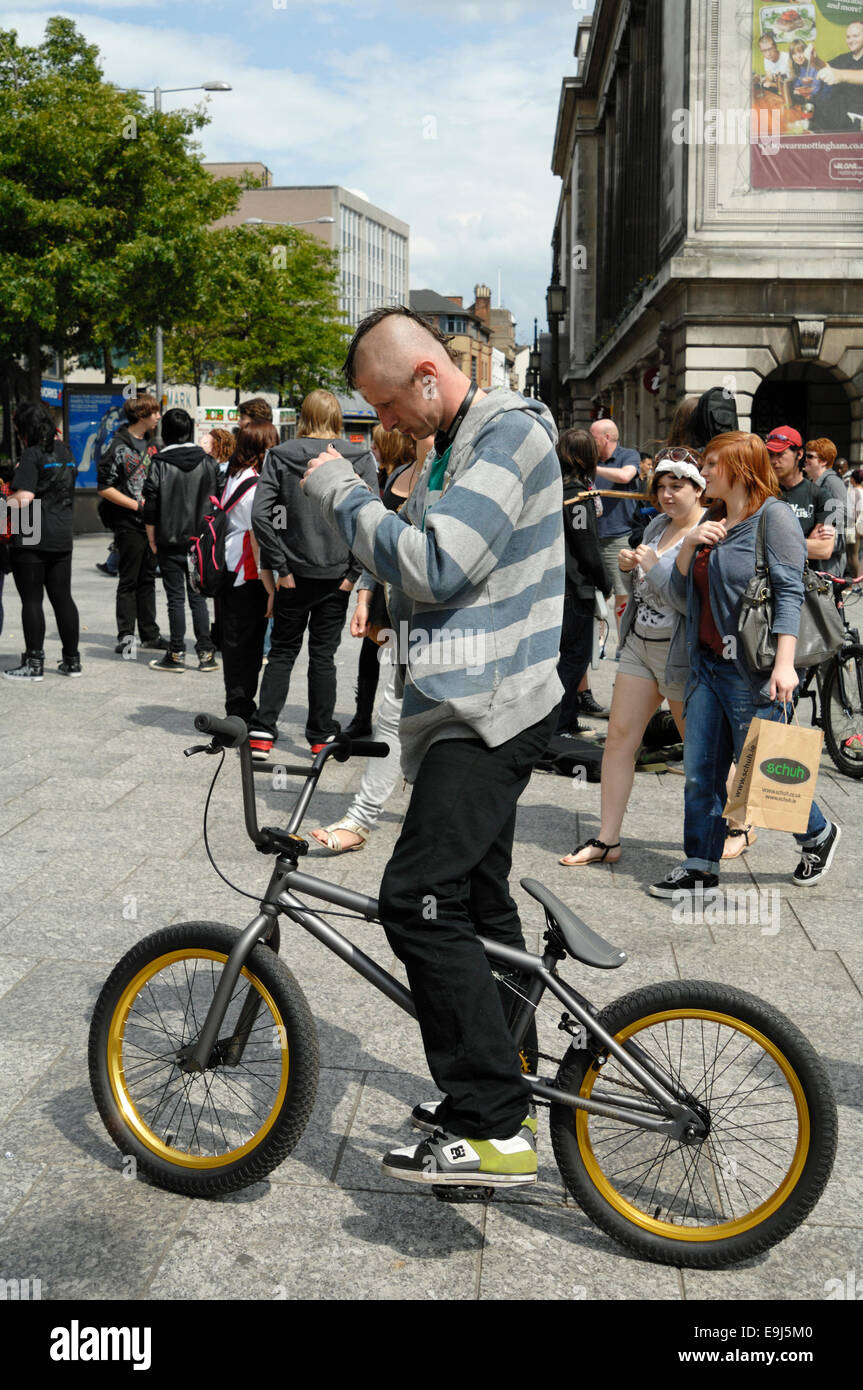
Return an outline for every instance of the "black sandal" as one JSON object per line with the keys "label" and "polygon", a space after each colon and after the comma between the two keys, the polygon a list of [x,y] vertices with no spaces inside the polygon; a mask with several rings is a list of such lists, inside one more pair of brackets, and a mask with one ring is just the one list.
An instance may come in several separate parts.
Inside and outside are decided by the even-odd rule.
{"label": "black sandal", "polygon": [[[560,859],[559,863],[567,867],[586,867],[592,864],[600,864],[605,862],[609,851],[620,847],[621,841],[614,844],[607,844],[593,837],[575,848],[570,854]],[[599,857],[579,863],[570,862],[574,856],[586,847],[596,847],[602,849],[603,853]],[[610,861],[614,863],[619,861]]]}

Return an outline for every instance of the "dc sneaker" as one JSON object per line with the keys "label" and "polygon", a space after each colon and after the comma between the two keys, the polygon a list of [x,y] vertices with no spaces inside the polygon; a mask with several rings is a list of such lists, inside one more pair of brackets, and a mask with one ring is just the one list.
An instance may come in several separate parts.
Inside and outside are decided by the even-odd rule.
{"label": "dc sneaker", "polygon": [[532,1132],[523,1125],[517,1134],[509,1138],[482,1140],[460,1138],[439,1130],[417,1145],[393,1150],[385,1155],[382,1164],[384,1174],[394,1178],[432,1185],[500,1187],[534,1184],[537,1179],[536,1141]]}

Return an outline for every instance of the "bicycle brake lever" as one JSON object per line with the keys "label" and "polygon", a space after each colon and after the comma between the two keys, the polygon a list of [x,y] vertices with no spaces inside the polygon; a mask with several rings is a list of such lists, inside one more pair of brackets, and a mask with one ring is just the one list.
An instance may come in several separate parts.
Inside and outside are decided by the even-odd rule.
{"label": "bicycle brake lever", "polygon": [[204,753],[213,754],[222,750],[214,743],[207,745],[201,745],[191,746],[183,750],[184,756],[187,758],[199,753]]}

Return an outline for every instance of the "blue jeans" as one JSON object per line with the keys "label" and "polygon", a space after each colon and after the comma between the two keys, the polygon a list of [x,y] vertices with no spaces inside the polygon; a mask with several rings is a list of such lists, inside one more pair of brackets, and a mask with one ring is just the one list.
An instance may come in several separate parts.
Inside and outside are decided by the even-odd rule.
{"label": "blue jeans", "polygon": [[[726,799],[726,782],[731,763],[739,759],[749,726],[754,717],[775,721],[784,718],[781,702],[760,703],[731,663],[701,650],[697,683],[686,701],[685,711],[686,725],[684,748],[685,791],[684,836],[685,868],[717,874],[726,836],[726,823],[722,814]],[[801,846],[811,847],[827,837],[831,825],[813,800],[806,832],[793,836]]]}

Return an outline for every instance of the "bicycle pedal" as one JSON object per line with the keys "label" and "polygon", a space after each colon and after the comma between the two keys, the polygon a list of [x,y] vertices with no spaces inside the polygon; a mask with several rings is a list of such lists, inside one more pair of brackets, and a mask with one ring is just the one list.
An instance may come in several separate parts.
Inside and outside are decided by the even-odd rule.
{"label": "bicycle pedal", "polygon": [[486,1187],[466,1185],[460,1186],[447,1186],[439,1185],[432,1188],[436,1200],[453,1203],[488,1203],[495,1196],[495,1189],[491,1187]]}

